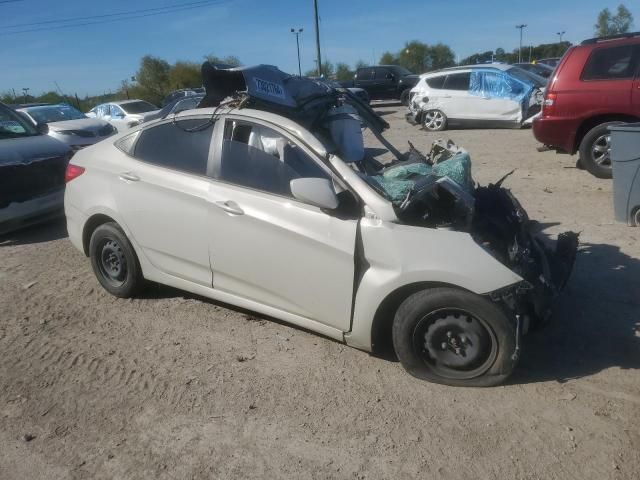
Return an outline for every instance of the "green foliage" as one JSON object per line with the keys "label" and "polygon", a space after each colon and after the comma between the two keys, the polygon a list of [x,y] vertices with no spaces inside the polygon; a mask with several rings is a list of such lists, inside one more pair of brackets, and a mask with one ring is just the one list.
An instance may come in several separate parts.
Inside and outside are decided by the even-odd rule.
{"label": "green foliage", "polygon": [[342,62],[336,63],[335,74],[335,79],[339,81],[347,81],[352,80],[354,75],[354,71],[350,69],[349,65]]}
{"label": "green foliage", "polygon": [[617,7],[617,12],[614,16],[608,8],[603,9],[598,15],[596,23],[594,26],[595,31],[595,35],[599,37],[629,32],[633,24],[633,17],[630,11],[622,4]]}
{"label": "green foliage", "polygon": [[177,61],[171,69],[169,73],[169,84],[171,89],[194,88],[202,86],[201,65],[194,62],[181,61]]}
{"label": "green foliage", "polygon": [[358,60],[355,65],[354,69],[356,70],[360,68],[364,68],[364,67],[368,66],[368,64],[362,60]]}
{"label": "green foliage", "polygon": [[384,52],[380,59],[379,64],[384,65],[401,65],[415,73],[423,73],[427,71],[449,67],[455,65],[455,55],[449,46],[439,43],[431,46],[425,43],[415,40],[405,43],[405,45],[400,51],[395,54],[391,52]]}
{"label": "green foliage", "polygon": [[204,58],[210,62],[216,64],[218,63],[230,65],[235,67],[243,65],[242,64],[238,57],[231,55],[224,57],[220,57],[212,53],[204,56]]}
{"label": "green foliage", "polygon": [[388,51],[383,53],[380,59],[379,64],[380,65],[393,65],[398,64],[398,60],[396,56],[390,52]]}

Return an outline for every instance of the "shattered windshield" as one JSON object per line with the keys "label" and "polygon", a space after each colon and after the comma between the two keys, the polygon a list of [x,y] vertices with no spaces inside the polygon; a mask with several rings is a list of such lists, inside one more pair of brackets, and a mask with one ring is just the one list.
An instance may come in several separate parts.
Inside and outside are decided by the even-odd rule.
{"label": "shattered windshield", "polygon": [[44,106],[28,108],[24,110],[38,123],[49,123],[70,120],[74,120],[87,118],[83,113],[68,105],[53,105],[51,106]]}
{"label": "shattered windshield", "polygon": [[24,119],[18,114],[7,107],[0,105],[0,139],[25,137],[38,135],[36,128],[29,122]]}

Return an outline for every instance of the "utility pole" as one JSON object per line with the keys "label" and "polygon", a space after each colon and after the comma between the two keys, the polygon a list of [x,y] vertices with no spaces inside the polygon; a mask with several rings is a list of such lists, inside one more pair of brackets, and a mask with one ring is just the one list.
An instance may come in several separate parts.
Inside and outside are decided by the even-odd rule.
{"label": "utility pole", "polygon": [[296,32],[296,28],[291,28],[291,33],[294,33],[296,37],[297,49],[297,54],[299,70],[299,74],[300,78],[302,76],[301,71],[300,49],[299,42],[299,35],[303,32],[303,28],[299,28]]}
{"label": "utility pole", "polygon": [[24,87],[22,88],[23,92],[23,97],[25,105],[27,102],[27,95],[30,88],[26,87]]}
{"label": "utility pole", "polygon": [[522,62],[522,58],[521,51],[522,47],[523,29],[528,26],[525,24],[519,24],[521,25],[516,25],[516,28],[520,30],[520,34],[519,53],[519,58],[518,62],[520,63]]}
{"label": "utility pole", "polygon": [[318,77],[322,76],[322,66],[321,59],[320,40],[319,23],[318,8],[318,0],[314,0],[314,5],[315,27],[316,39],[317,61],[317,69]]}
{"label": "utility pole", "polygon": [[565,31],[560,31],[562,32],[557,32],[557,34],[559,37],[559,42],[562,43],[562,39],[563,35],[567,32]]}

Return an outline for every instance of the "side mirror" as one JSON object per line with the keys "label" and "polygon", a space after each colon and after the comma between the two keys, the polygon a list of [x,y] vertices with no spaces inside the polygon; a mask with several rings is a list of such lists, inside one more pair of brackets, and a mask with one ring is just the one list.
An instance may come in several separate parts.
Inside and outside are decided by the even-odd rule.
{"label": "side mirror", "polygon": [[37,131],[41,134],[44,135],[48,134],[49,133],[49,129],[48,124],[44,123],[38,123],[36,126]]}
{"label": "side mirror", "polygon": [[318,207],[332,210],[338,207],[338,199],[331,181],[323,178],[299,178],[290,181],[290,188],[294,198]]}
{"label": "side mirror", "polygon": [[395,78],[394,74],[390,73],[387,73],[386,75],[386,79],[394,80]]}

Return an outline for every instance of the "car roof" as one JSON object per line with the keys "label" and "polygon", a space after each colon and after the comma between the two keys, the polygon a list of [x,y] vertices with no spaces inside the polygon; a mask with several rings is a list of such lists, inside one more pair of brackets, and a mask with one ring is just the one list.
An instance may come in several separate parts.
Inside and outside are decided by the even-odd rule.
{"label": "car roof", "polygon": [[126,100],[121,100],[109,102],[105,102],[108,104],[121,105],[123,105],[135,102],[144,102],[149,103],[144,100],[140,99],[130,99]]}
{"label": "car roof", "polygon": [[327,149],[318,139],[298,123],[291,119],[268,111],[246,108],[230,108],[226,109],[219,106],[186,110],[181,112],[174,117],[177,119],[196,115],[203,116],[222,116],[235,115],[245,117],[249,120],[254,119],[269,123],[284,129],[306,142],[310,146],[317,152],[325,156],[327,155]]}
{"label": "car roof", "polygon": [[594,45],[605,42],[609,43],[610,42],[633,43],[637,43],[640,39],[640,32],[630,32],[628,33],[624,33],[606,36],[587,39],[580,43],[581,46],[590,45]]}
{"label": "car roof", "polygon": [[425,77],[435,75],[452,72],[469,70],[484,69],[494,69],[503,71],[507,71],[514,66],[500,63],[491,63],[489,64],[474,64],[461,66],[451,67],[430,72],[421,75],[421,77]]}

